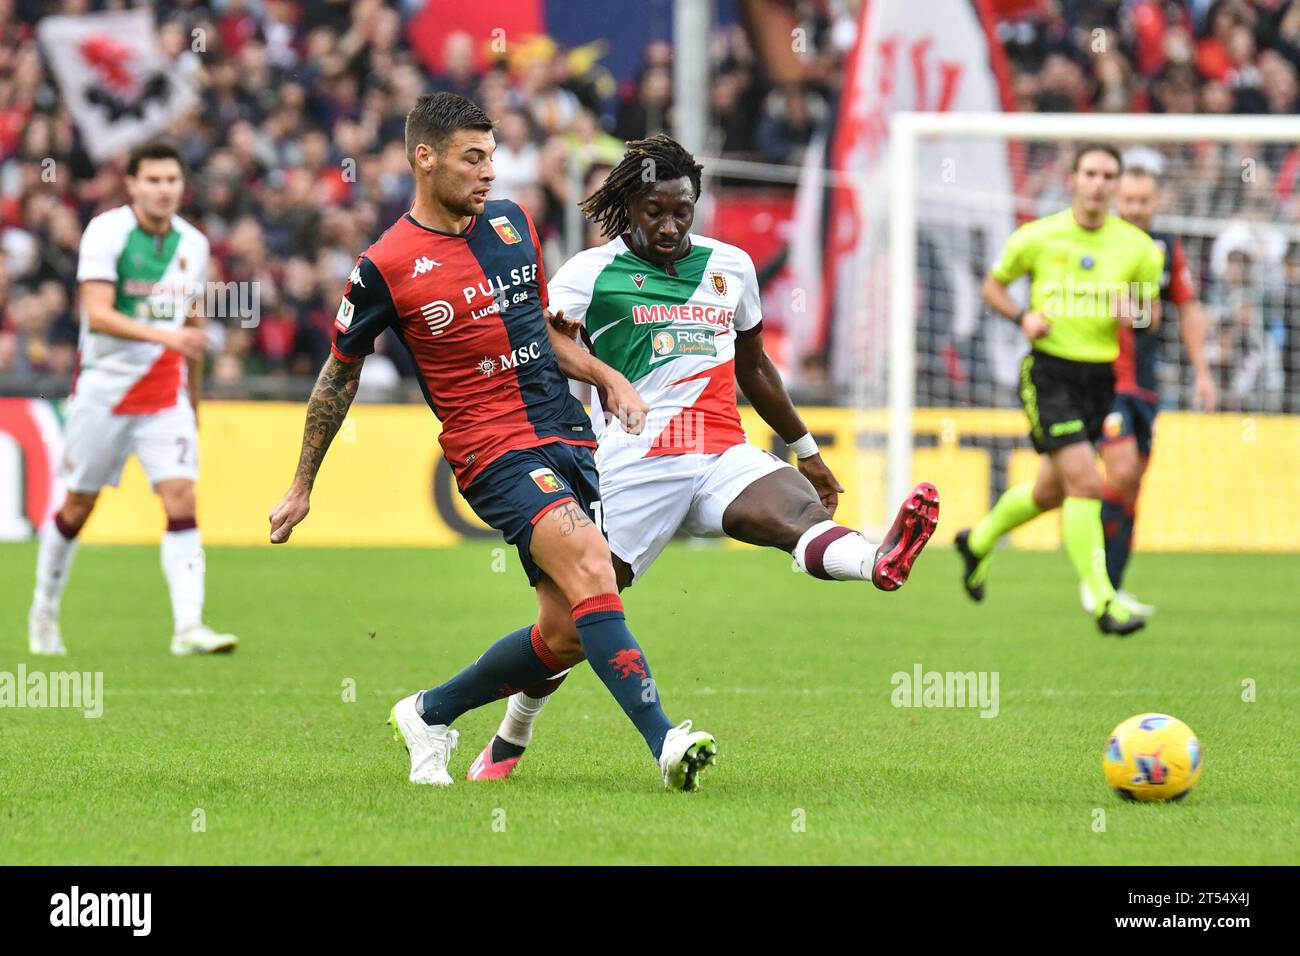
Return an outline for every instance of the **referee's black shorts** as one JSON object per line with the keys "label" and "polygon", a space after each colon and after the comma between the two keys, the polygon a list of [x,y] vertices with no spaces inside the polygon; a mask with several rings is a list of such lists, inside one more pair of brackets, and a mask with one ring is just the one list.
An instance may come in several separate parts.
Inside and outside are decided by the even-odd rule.
{"label": "referee's black shorts", "polygon": [[1019,395],[1030,424],[1030,436],[1036,451],[1042,454],[1050,453],[1077,442],[1097,443],[1102,437],[1105,418],[1112,408],[1114,397],[1114,375],[1111,363],[1078,362],[1031,350],[1021,363]]}

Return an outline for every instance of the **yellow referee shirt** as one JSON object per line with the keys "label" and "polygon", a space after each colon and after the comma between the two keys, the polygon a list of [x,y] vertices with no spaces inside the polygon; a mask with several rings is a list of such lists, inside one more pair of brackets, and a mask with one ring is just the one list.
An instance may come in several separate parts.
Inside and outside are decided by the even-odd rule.
{"label": "yellow referee shirt", "polygon": [[1114,215],[1108,215],[1101,227],[1087,230],[1077,223],[1070,208],[1019,227],[1009,239],[991,275],[1005,286],[1028,272],[1030,276],[1030,309],[1042,312],[1052,325],[1049,334],[1031,344],[1035,350],[1065,359],[1082,362],[1113,362],[1119,353],[1115,307],[1121,291],[1148,310],[1158,302],[1164,255],[1146,232]]}

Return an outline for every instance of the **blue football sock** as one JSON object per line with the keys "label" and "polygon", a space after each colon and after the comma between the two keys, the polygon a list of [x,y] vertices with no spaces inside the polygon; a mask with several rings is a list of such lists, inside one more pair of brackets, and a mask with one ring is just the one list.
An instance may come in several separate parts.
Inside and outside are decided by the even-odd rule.
{"label": "blue football sock", "polygon": [[509,696],[522,688],[552,675],[563,668],[542,641],[536,625],[530,625],[509,633],[492,644],[479,659],[442,685],[421,694],[421,714],[427,725],[450,724],[463,713],[495,700]]}
{"label": "blue football sock", "polygon": [[1135,511],[1115,498],[1103,495],[1102,508],[1102,521],[1105,538],[1105,549],[1107,573],[1113,587],[1119,589],[1131,554],[1133,533],[1135,524]]}
{"label": "blue football sock", "polygon": [[592,669],[603,682],[641,734],[657,760],[660,755],[665,737],[673,725],[666,716],[659,702],[659,695],[644,654],[626,625],[622,603],[617,594],[605,594],[586,599],[574,607],[572,613],[586,657]]}

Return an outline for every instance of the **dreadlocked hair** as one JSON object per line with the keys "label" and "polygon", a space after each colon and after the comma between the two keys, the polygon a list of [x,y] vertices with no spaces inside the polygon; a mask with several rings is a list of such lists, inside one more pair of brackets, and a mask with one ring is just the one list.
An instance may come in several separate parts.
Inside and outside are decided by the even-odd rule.
{"label": "dreadlocked hair", "polygon": [[697,200],[700,194],[702,167],[682,145],[667,135],[659,133],[645,139],[630,141],[622,159],[608,175],[603,184],[578,206],[589,220],[599,225],[603,236],[612,239],[630,230],[629,203],[652,190],[654,183],[686,177],[690,178]]}

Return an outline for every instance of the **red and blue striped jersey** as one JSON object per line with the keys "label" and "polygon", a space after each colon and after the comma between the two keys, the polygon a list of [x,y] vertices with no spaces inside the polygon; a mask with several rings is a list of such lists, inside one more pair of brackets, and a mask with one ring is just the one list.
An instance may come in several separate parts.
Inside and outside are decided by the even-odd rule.
{"label": "red and blue striped jersey", "polygon": [[[1134,395],[1151,402],[1158,402],[1159,338],[1151,330],[1120,327],[1118,331],[1120,352],[1114,364],[1117,393]],[[1165,257],[1160,288],[1162,307],[1162,322],[1172,321],[1170,305],[1181,307],[1195,299],[1196,293],[1182,244],[1175,235],[1152,231],[1151,236]]]}
{"label": "red and blue striped jersey", "polygon": [[507,200],[492,200],[463,234],[443,233],[420,225],[407,213],[363,253],[350,276],[334,323],[333,354],[343,362],[355,361],[373,352],[375,340],[385,328],[392,328],[413,359],[426,400],[443,425],[439,442],[463,490],[494,460],[509,451],[556,442],[595,446],[589,416],[572,393],[553,352],[543,311],[549,300],[537,233],[530,217],[519,205]]}

